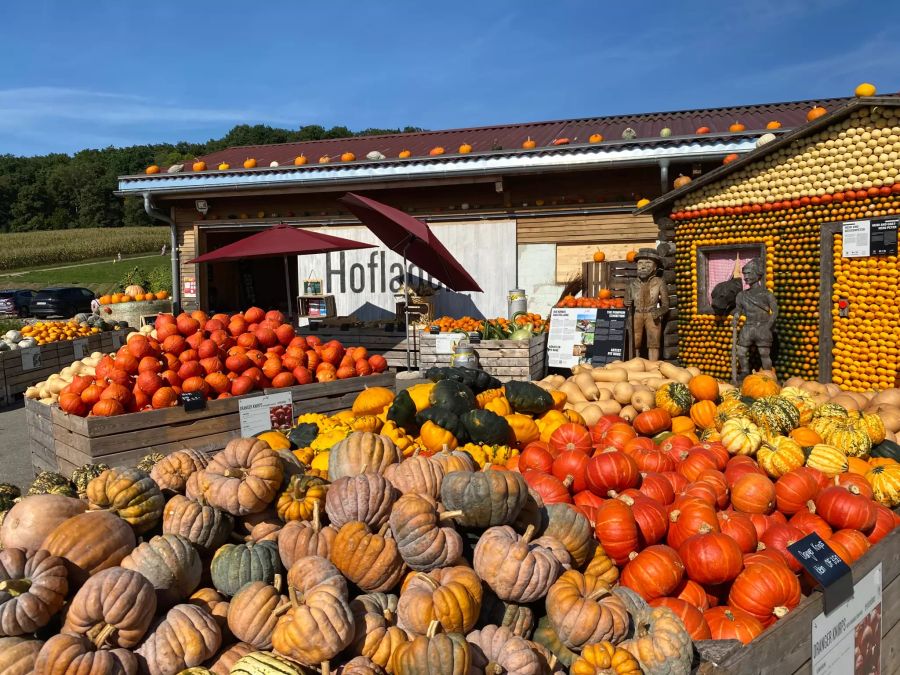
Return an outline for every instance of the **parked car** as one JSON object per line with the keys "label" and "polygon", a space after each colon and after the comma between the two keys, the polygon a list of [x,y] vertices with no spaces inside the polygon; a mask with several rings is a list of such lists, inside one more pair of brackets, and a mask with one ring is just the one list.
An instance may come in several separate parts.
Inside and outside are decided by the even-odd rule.
{"label": "parked car", "polygon": [[28,289],[9,289],[5,290],[0,290],[0,315],[13,315],[23,317],[30,315],[30,308],[35,295],[35,291]]}
{"label": "parked car", "polygon": [[45,318],[56,317],[69,318],[81,312],[89,313],[91,309],[91,301],[96,297],[90,289],[79,287],[53,287],[40,290],[35,296],[31,306],[31,313],[38,318]]}

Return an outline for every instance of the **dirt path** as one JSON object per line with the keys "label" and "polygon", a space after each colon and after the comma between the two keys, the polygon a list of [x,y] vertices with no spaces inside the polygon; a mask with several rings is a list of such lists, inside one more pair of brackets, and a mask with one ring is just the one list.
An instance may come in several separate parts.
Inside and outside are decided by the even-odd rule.
{"label": "dirt path", "polygon": [[[14,277],[35,272],[42,272],[62,269],[66,269],[96,264],[103,261],[103,259],[97,260],[67,265],[55,266],[42,268],[30,269],[4,273],[0,274],[0,277]],[[149,254],[131,257],[124,257],[118,262],[123,262],[147,258],[160,257],[158,252],[153,254]]]}

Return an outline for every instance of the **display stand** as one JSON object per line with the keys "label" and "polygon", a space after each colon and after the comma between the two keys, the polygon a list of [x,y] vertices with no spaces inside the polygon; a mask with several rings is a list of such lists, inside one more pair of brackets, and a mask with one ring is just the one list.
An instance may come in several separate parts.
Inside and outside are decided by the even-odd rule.
{"label": "display stand", "polygon": [[330,318],[335,317],[337,313],[335,299],[333,295],[299,295],[297,299],[299,318],[315,319]]}

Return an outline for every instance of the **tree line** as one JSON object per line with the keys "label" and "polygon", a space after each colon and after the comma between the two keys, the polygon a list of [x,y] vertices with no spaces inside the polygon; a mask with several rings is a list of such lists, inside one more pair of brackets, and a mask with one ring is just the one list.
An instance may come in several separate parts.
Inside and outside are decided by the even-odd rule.
{"label": "tree line", "polygon": [[141,173],[148,165],[157,164],[163,167],[176,163],[191,162],[193,158],[234,146],[294,142],[369,135],[423,131],[415,126],[401,129],[371,129],[355,132],[343,126],[335,126],[328,129],[318,125],[308,125],[295,130],[271,127],[267,125],[237,125],[223,137],[202,143],[181,142],[81,150],[73,155],[55,154],[27,157],[0,154],[0,232],[15,232],[92,227],[124,227],[157,224],[145,214],[141,200],[132,197],[123,199],[114,195],[118,176]]}

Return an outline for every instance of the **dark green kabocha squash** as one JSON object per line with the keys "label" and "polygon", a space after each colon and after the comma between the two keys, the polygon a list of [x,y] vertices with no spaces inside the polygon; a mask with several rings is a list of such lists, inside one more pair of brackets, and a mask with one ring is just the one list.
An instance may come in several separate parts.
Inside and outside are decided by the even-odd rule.
{"label": "dark green kabocha squash", "polygon": [[452,411],[458,416],[476,408],[476,401],[472,390],[466,385],[454,380],[441,380],[436,383],[429,395],[429,399],[431,406],[443,408]]}
{"label": "dark green kabocha squash", "polygon": [[402,428],[409,434],[417,435],[419,426],[416,422],[416,413],[417,409],[415,403],[405,388],[395,397],[389,408],[386,416],[387,420],[396,422],[397,426]]}
{"label": "dark green kabocha squash", "polygon": [[318,435],[318,425],[311,423],[301,423],[296,426],[291,428],[288,433],[288,438],[292,445],[292,449],[299,449],[309,447]]}
{"label": "dark green kabocha squash", "polygon": [[530,382],[510,381],[504,384],[505,395],[511,406],[516,412],[537,415],[542,415],[553,407],[554,403],[550,393]]}
{"label": "dark green kabocha squash", "polygon": [[464,444],[468,439],[466,428],[462,423],[460,417],[452,411],[442,407],[430,407],[417,414],[415,418],[416,424],[420,427],[424,425],[426,421],[430,421],[434,424],[450,432],[457,440],[460,444]]}
{"label": "dark green kabocha squash", "polygon": [[425,373],[425,377],[434,382],[438,382],[444,380],[452,380],[463,383],[467,386],[476,394],[480,393],[488,389],[498,388],[501,386],[501,382],[483,370],[457,367],[431,367]]}
{"label": "dark green kabocha squash", "polygon": [[460,419],[470,439],[475,443],[491,445],[508,445],[512,434],[511,429],[506,419],[489,410],[477,409],[465,413]]}
{"label": "dark green kabocha squash", "polygon": [[870,457],[883,458],[888,458],[900,462],[900,445],[893,441],[886,439],[873,447],[870,453]]}

